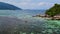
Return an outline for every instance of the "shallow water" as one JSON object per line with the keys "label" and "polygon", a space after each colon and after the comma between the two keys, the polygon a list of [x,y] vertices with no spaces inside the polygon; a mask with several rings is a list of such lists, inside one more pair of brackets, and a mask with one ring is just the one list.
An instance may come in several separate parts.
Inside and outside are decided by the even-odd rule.
{"label": "shallow water", "polygon": [[[25,10],[20,11],[22,10],[0,10],[0,34],[21,34],[19,33],[23,34],[21,33],[26,34],[24,33],[28,34],[32,34],[30,33],[35,34],[60,34],[60,20],[47,20],[43,18],[35,17],[31,17],[34,15],[40,12],[41,11],[37,11],[37,13],[34,11],[29,12],[31,11],[25,11],[27,10],[23,11]],[[32,12],[33,12],[33,13],[32,14]]]}

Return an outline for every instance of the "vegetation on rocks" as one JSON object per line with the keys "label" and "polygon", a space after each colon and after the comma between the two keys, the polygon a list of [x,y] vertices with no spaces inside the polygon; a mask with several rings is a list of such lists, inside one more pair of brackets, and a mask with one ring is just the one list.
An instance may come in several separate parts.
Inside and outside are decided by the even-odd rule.
{"label": "vegetation on rocks", "polygon": [[46,13],[44,13],[52,17],[58,14],[60,14],[60,4],[55,4],[54,6],[47,10],[46,9]]}

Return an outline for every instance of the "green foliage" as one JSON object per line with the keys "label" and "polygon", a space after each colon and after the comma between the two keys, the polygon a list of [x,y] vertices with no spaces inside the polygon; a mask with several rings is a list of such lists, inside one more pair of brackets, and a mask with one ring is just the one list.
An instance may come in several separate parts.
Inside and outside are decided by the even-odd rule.
{"label": "green foliage", "polygon": [[58,4],[56,4],[48,10],[47,9],[45,14],[47,14],[52,17],[55,15],[60,14],[60,5]]}

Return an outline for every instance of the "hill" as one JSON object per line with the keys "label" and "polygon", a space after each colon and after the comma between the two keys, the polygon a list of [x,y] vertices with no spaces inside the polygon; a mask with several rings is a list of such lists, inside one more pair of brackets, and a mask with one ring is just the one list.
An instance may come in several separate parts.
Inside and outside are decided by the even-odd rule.
{"label": "hill", "polygon": [[60,4],[55,4],[55,5],[48,10],[47,10],[45,14],[46,14],[52,17],[56,15],[60,14]]}
{"label": "hill", "polygon": [[0,10],[21,10],[21,8],[19,8],[13,5],[7,3],[1,2],[0,3]]}

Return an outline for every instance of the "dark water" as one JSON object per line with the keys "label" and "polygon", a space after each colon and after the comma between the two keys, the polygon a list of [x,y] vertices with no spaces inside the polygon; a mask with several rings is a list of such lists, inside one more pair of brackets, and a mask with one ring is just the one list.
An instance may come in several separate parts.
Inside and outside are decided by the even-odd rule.
{"label": "dark water", "polygon": [[45,11],[41,12],[43,11],[37,10],[21,10],[23,11],[19,10],[0,10],[0,34],[60,34],[60,22],[59,24],[60,21],[58,20],[47,20],[43,18],[33,17],[31,16],[38,14],[42,14],[40,13],[44,14]]}

